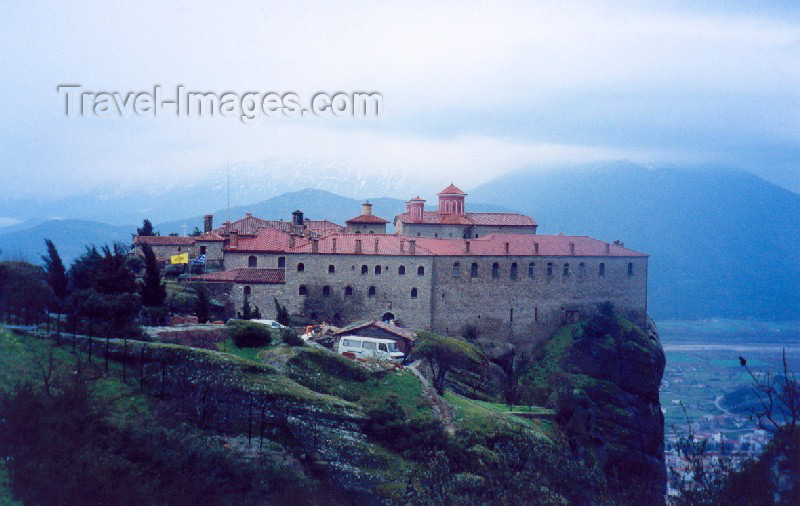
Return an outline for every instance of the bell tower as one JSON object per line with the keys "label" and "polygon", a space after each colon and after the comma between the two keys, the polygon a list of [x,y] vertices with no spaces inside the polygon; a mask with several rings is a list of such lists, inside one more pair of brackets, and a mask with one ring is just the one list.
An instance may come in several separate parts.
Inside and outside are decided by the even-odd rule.
{"label": "bell tower", "polygon": [[438,193],[439,199],[439,206],[438,213],[441,215],[461,215],[465,214],[465,198],[467,194],[451,183],[449,186]]}

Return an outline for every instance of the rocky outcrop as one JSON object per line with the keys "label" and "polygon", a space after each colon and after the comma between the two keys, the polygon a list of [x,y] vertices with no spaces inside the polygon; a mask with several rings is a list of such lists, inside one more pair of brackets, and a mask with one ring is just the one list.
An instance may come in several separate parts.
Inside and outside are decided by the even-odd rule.
{"label": "rocky outcrop", "polygon": [[558,379],[556,405],[558,416],[574,450],[590,461],[594,461],[604,472],[611,486],[618,486],[627,491],[630,499],[640,504],[663,504],[666,484],[666,471],[663,450],[663,418],[659,401],[659,388],[665,365],[665,358],[655,326],[650,320],[646,332],[626,321],[620,321],[608,332],[598,332],[589,325],[572,328],[572,339],[561,358],[561,373],[553,376]]}

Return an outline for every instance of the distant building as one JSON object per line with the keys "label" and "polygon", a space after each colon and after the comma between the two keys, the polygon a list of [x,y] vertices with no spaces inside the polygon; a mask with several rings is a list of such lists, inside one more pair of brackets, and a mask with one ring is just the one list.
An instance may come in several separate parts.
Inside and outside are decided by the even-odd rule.
{"label": "distant building", "polygon": [[208,216],[202,235],[192,239],[192,257],[206,254],[207,269],[221,271],[193,277],[194,281],[208,283],[218,297],[228,301],[230,315],[239,312],[246,297],[267,318],[275,318],[275,299],[292,313],[338,325],[355,320],[395,321],[398,326],[458,335],[469,325],[481,334],[530,343],[550,335],[565,323],[576,321],[594,312],[598,304],[609,300],[622,313],[643,326],[647,315],[647,255],[625,248],[620,242],[609,243],[583,236],[537,235],[534,219],[515,213],[466,213],[463,192],[452,185],[440,192],[440,211],[425,211],[422,199],[411,199],[406,213],[395,217],[396,234],[385,234],[386,220],[373,215],[370,203],[363,204],[361,215],[347,221],[347,228],[328,221],[311,221],[295,210],[291,222],[263,220],[250,215],[214,229]]}
{"label": "distant building", "polygon": [[439,206],[437,211],[425,211],[425,199],[415,197],[407,202],[406,212],[395,217],[394,222],[398,234],[409,236],[443,238],[459,238],[463,239],[478,238],[495,233],[522,234],[536,234],[537,224],[531,217],[516,213],[471,213],[466,211],[465,199],[467,194],[452,184],[439,193]]}
{"label": "distant building", "polygon": [[366,201],[362,206],[362,214],[346,221],[346,232],[357,234],[386,234],[386,225],[389,221],[372,214],[372,204]]}

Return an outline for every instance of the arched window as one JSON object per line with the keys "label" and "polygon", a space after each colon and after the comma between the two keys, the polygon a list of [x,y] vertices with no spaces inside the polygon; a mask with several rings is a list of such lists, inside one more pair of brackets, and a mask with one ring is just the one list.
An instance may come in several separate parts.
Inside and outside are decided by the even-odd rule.
{"label": "arched window", "polygon": [[452,268],[452,276],[455,277],[460,277],[460,263],[458,262],[454,262]]}
{"label": "arched window", "polygon": [[534,278],[535,276],[535,263],[531,262],[528,266],[528,277],[530,278]]}
{"label": "arched window", "polygon": [[547,265],[547,276],[549,277],[553,275],[553,264],[550,262],[548,262]]}
{"label": "arched window", "polygon": [[628,276],[633,276],[634,272],[633,263],[631,262],[629,262],[627,266],[627,272]]}
{"label": "arched window", "polygon": [[598,276],[600,277],[604,277],[605,273],[605,264],[601,262],[599,265],[598,270]]}
{"label": "arched window", "polygon": [[382,267],[380,265],[376,265],[374,268],[374,271],[375,275],[381,275],[382,271]]}
{"label": "arched window", "polygon": [[331,294],[331,287],[327,285],[323,287],[322,293],[323,297],[329,297]]}
{"label": "arched window", "polygon": [[335,273],[335,266],[332,264],[328,266],[328,273],[332,274]]}
{"label": "arched window", "polygon": [[570,275],[570,267],[569,263],[565,263],[563,267],[563,276],[566,277]]}
{"label": "arched window", "polygon": [[253,255],[252,255],[248,257],[248,266],[252,268],[257,267],[257,257]]}
{"label": "arched window", "polygon": [[585,276],[586,274],[586,265],[583,261],[579,264],[579,268],[578,272],[579,276]]}
{"label": "arched window", "polygon": [[368,266],[366,265],[362,265],[361,268],[361,274],[364,275],[368,274]]}
{"label": "arched window", "polygon": [[492,278],[498,278],[499,276],[499,264],[495,262],[492,266]]}
{"label": "arched window", "polygon": [[298,263],[297,266],[297,272],[303,272],[304,270],[304,264],[302,263]]}
{"label": "arched window", "polygon": [[345,296],[349,297],[353,296],[353,289],[352,287],[348,285],[345,289]]}
{"label": "arched window", "polygon": [[252,291],[251,286],[245,286],[244,289],[244,295],[246,296],[250,296]]}
{"label": "arched window", "polygon": [[425,272],[424,266],[419,266],[417,270],[418,277],[419,276],[424,276]]}
{"label": "arched window", "polygon": [[374,297],[376,294],[376,290],[375,286],[370,286],[368,289],[368,296],[370,297]]}
{"label": "arched window", "polygon": [[278,257],[278,267],[281,268],[285,268],[286,262],[286,257],[282,256],[280,257]]}
{"label": "arched window", "polygon": [[405,275],[406,273],[406,271],[405,266],[401,265],[398,268],[398,275]]}
{"label": "arched window", "polygon": [[299,286],[299,290],[298,292],[300,296],[306,296],[307,294],[307,288],[305,285],[301,285]]}
{"label": "arched window", "polygon": [[411,293],[410,295],[412,299],[414,299],[418,298],[418,290],[417,288],[413,288],[411,289]]}
{"label": "arched window", "polygon": [[517,279],[517,263],[513,263],[511,264],[510,273],[510,278],[513,279]]}
{"label": "arched window", "polygon": [[476,261],[471,264],[470,275],[473,279],[474,278],[478,277],[478,265]]}

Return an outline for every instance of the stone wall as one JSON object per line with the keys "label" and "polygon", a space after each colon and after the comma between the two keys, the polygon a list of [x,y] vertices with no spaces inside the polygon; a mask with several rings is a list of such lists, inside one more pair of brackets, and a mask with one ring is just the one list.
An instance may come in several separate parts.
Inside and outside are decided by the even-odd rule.
{"label": "stone wall", "polygon": [[[475,326],[481,335],[508,339],[519,344],[537,342],[547,337],[565,323],[577,320],[594,311],[599,303],[609,300],[621,312],[640,325],[644,324],[646,316],[646,302],[647,258],[593,257],[500,256],[496,257],[435,257],[434,266],[431,330],[446,334],[460,334],[467,325]],[[471,277],[471,266],[473,262],[478,264],[478,277]],[[517,263],[517,279],[511,278],[511,265]],[[459,275],[454,277],[453,262],[459,262]],[[534,263],[533,277],[529,276],[528,265]],[[604,275],[599,275],[600,263],[604,263]],[[569,263],[568,275],[564,276],[564,266]],[[628,276],[628,263],[632,264],[632,275]],[[497,264],[497,278],[493,274],[493,266]],[[552,273],[548,276],[548,264],[552,264]]]}
{"label": "stone wall", "polygon": [[386,223],[377,224],[379,223],[347,223],[347,233],[375,234],[386,234]]}
{"label": "stone wall", "polygon": [[[342,323],[364,319],[382,319],[387,312],[405,327],[432,330],[446,334],[460,334],[467,325],[475,326],[483,336],[512,340],[517,343],[537,342],[550,335],[562,325],[582,318],[593,312],[599,303],[611,301],[617,310],[639,325],[644,325],[647,312],[647,257],[522,256],[440,257],[302,253],[298,254],[255,254],[258,268],[278,268],[280,256],[284,258],[286,284],[250,285],[252,306],[258,305],[263,318],[275,318],[274,297],[293,314],[302,314],[313,319]],[[231,287],[232,314],[242,310],[245,286],[237,284]],[[228,253],[225,269],[248,267],[248,253]],[[471,277],[472,262],[478,264],[478,277]],[[459,262],[459,276],[453,276],[453,262]],[[516,280],[511,278],[511,267],[515,262],[517,266]],[[495,262],[497,266],[497,278],[492,274]],[[533,277],[529,276],[529,266],[533,263]],[[405,275],[399,275],[400,266],[405,267]],[[424,275],[418,275],[418,267],[424,268]],[[568,275],[564,275],[565,264],[569,264]],[[628,263],[632,266],[632,275],[628,274]],[[604,274],[600,275],[600,264],[604,265]],[[416,297],[411,296],[416,287]]]}
{"label": "stone wall", "polygon": [[[305,299],[312,296],[322,304],[319,313],[334,313],[336,308],[325,307],[327,302],[338,304],[347,299],[358,300],[357,314],[341,315],[342,319],[382,319],[386,313],[391,313],[397,321],[408,327],[417,328],[430,328],[431,272],[433,261],[430,257],[345,254],[288,254],[286,264],[286,292],[290,301],[287,307],[291,313],[303,313]],[[300,286],[306,287],[308,296],[300,296]],[[324,287],[329,287],[329,295],[323,295]],[[346,295],[348,286],[352,288],[352,295]],[[298,270],[298,264],[303,264],[303,271]],[[400,267],[405,268],[405,274],[400,274]],[[420,267],[424,270],[422,275],[417,274]],[[374,295],[370,295],[370,287],[374,287]],[[416,287],[416,297],[412,297],[412,291]],[[376,274],[376,267],[380,267],[380,274]],[[361,273],[366,265],[366,274]]]}

